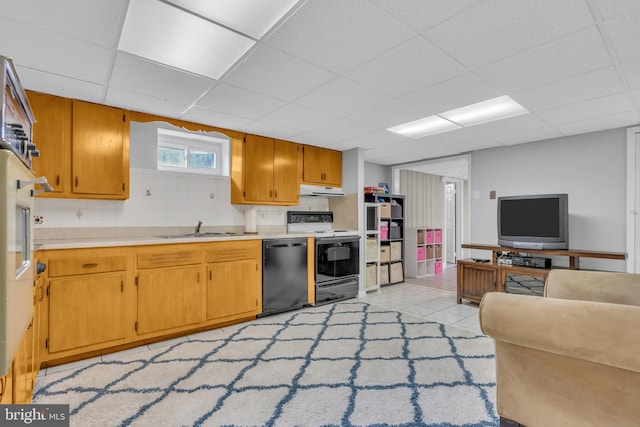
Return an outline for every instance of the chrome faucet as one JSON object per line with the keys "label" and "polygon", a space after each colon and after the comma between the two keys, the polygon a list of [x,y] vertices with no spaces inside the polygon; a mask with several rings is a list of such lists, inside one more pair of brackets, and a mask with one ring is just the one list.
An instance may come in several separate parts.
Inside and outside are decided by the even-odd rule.
{"label": "chrome faucet", "polygon": [[200,232],[201,227],[203,223],[202,221],[198,221],[198,223],[195,228],[195,234],[199,234]]}

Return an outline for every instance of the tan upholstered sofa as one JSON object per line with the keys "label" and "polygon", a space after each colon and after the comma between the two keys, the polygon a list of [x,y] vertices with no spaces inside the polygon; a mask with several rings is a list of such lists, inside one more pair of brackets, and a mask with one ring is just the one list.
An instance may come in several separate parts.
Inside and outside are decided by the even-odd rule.
{"label": "tan upholstered sofa", "polygon": [[640,274],[577,271],[573,270],[552,270],[546,279],[544,297],[527,296],[494,292],[485,294],[481,302],[479,313],[482,331],[495,339],[497,389],[497,410],[501,420],[501,426],[594,426],[603,427],[640,426]]}

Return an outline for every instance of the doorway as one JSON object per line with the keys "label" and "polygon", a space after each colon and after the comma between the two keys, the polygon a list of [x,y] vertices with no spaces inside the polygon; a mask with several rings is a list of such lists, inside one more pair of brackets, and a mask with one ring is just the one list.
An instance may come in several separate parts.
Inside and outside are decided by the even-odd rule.
{"label": "doorway", "polygon": [[455,264],[457,259],[456,248],[457,247],[456,242],[457,229],[456,224],[456,195],[457,191],[455,182],[445,182],[445,237],[446,259],[446,264]]}

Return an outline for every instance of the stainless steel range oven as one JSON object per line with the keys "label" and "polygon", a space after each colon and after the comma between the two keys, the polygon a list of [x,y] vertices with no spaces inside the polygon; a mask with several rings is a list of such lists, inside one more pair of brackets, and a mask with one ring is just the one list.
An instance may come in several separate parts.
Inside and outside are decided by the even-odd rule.
{"label": "stainless steel range oven", "polygon": [[314,232],[315,240],[315,304],[319,305],[355,297],[358,293],[359,285],[359,256],[360,238],[356,230],[333,230],[333,211],[289,211],[287,214],[288,232]]}

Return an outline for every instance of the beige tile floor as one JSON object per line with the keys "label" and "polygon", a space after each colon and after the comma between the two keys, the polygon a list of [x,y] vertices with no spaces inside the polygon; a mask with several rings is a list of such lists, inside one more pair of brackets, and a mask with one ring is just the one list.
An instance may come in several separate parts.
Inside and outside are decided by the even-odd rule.
{"label": "beige tile floor", "polygon": [[448,266],[441,274],[433,275],[418,279],[407,278],[404,283],[384,286],[378,291],[373,291],[368,293],[365,300],[369,302],[389,309],[407,313],[422,318],[427,319],[481,333],[478,318],[478,305],[463,301],[462,305],[456,303],[456,282],[457,274],[455,266]]}
{"label": "beige tile floor", "polygon": [[[405,283],[385,286],[378,291],[368,292],[364,300],[368,302],[392,310],[405,312],[414,316],[454,326],[481,333],[478,320],[478,305],[466,302],[456,304],[456,266],[449,266],[440,274],[418,279],[407,278]],[[178,338],[145,345],[122,351],[66,364],[51,367],[41,370],[39,375],[47,375],[71,369],[76,369],[97,362],[116,359],[142,351],[171,345],[177,342],[196,339],[206,336],[213,336],[243,326],[239,324]]]}

